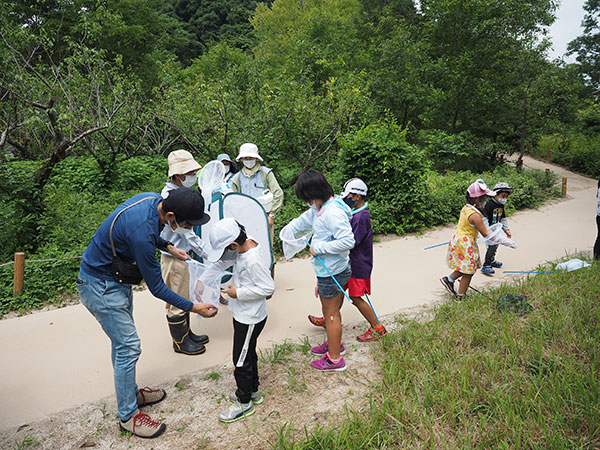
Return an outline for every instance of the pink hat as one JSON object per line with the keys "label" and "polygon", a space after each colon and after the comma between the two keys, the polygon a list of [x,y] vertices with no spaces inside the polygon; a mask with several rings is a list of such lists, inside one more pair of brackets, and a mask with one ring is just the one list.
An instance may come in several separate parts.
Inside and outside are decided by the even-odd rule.
{"label": "pink hat", "polygon": [[480,197],[484,195],[491,196],[495,196],[496,192],[488,189],[487,185],[481,180],[477,180],[468,187],[467,192],[471,198],[475,198]]}

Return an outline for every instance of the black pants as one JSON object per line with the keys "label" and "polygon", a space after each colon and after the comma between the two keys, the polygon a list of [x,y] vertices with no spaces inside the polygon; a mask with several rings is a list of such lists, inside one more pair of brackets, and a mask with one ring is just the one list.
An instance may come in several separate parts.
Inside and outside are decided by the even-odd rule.
{"label": "black pants", "polygon": [[484,266],[491,266],[491,264],[495,261],[495,257],[498,246],[499,245],[491,245],[487,247],[487,249],[485,257]]}
{"label": "black pants", "polygon": [[598,230],[598,234],[595,242],[593,251],[594,257],[594,259],[600,259],[600,215],[596,215],[596,222]]}
{"label": "black pants", "polygon": [[258,365],[258,359],[256,349],[257,339],[264,328],[267,318],[256,324],[250,325],[244,324],[233,319],[234,332],[233,347],[233,351],[234,375],[237,387],[236,394],[241,403],[247,403],[250,401],[252,392],[257,391],[259,386]]}

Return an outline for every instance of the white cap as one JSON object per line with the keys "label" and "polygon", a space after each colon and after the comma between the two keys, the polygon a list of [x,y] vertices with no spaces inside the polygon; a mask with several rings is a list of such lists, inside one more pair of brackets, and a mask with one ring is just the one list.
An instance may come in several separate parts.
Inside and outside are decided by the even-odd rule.
{"label": "white cap", "polygon": [[240,234],[241,230],[240,226],[236,220],[232,218],[225,218],[220,220],[212,226],[209,235],[210,247],[207,259],[211,262],[218,261],[221,257],[227,247],[237,239]]}
{"label": "white cap", "polygon": [[251,143],[245,143],[240,146],[240,149],[239,154],[236,158],[236,161],[239,161],[241,158],[246,157],[251,157],[256,158],[261,161],[263,161],[263,158],[259,155],[258,151],[258,147],[255,144]]}
{"label": "white cap", "polygon": [[187,173],[193,170],[198,170],[202,167],[196,162],[191,153],[185,150],[177,150],[172,152],[168,156],[168,166],[169,164],[168,176],[171,177],[174,175],[182,175]]}
{"label": "white cap", "polygon": [[352,178],[345,183],[341,197],[343,198],[347,197],[347,196],[352,193],[360,194],[366,197],[368,190],[367,185],[359,178]]}

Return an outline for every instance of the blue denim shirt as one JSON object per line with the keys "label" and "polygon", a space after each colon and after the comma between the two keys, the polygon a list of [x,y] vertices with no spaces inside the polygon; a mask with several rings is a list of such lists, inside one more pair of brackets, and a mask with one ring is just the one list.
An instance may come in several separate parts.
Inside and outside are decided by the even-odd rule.
{"label": "blue denim shirt", "polygon": [[100,226],[83,254],[81,269],[89,275],[105,280],[114,280],[112,272],[112,262],[113,258],[109,235],[110,226],[116,214],[124,208],[146,197],[153,197],[128,209],[119,216],[114,225],[112,234],[117,254],[123,259],[136,262],[144,279],[153,295],[185,311],[191,310],[193,305],[190,301],[170,290],[163,281],[160,266],[156,257],[156,249],[165,245],[166,241],[159,236],[164,226],[160,222],[157,207],[162,198],[158,193],[141,193],[132,197],[116,208]]}

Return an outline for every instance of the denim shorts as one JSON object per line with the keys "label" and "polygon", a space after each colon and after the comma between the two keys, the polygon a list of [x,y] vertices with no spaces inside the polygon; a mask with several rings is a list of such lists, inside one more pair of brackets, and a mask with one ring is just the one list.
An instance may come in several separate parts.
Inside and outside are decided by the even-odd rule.
{"label": "denim shorts", "polygon": [[[318,291],[319,295],[325,298],[330,298],[335,297],[341,293],[342,291],[331,277],[317,277],[317,283]],[[351,269],[349,265],[344,271],[340,273],[335,275],[335,279],[336,279],[340,286],[344,286],[350,278],[351,274]]]}

